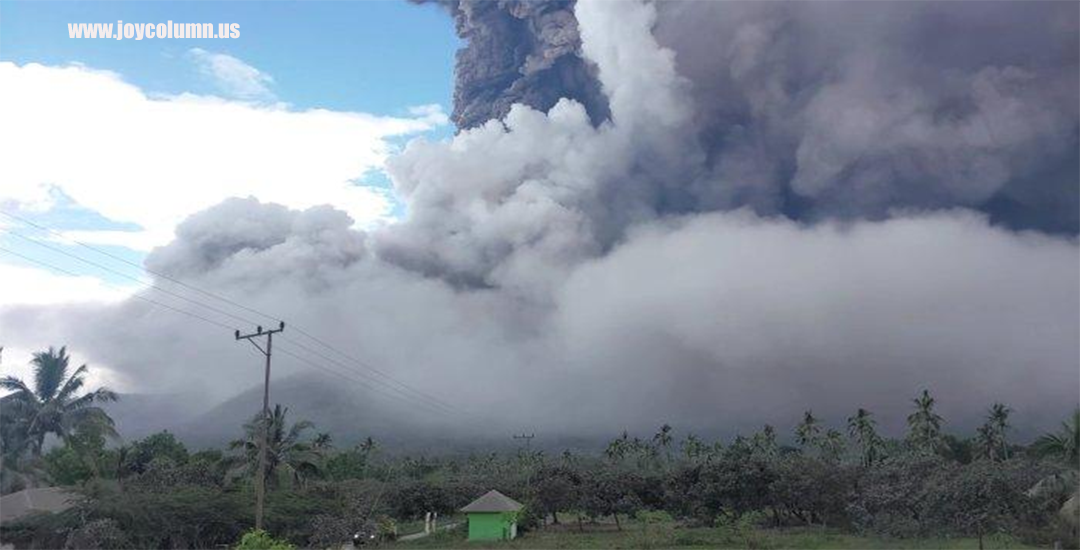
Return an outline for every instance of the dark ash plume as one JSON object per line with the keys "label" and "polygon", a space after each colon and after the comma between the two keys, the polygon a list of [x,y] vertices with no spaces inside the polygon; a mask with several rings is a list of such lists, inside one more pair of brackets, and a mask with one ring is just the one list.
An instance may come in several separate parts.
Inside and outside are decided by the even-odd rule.
{"label": "dark ash plume", "polygon": [[454,100],[452,119],[458,127],[464,129],[479,126],[488,120],[502,118],[516,102],[547,112],[561,98],[573,99],[584,105],[595,124],[608,117],[607,102],[599,87],[594,70],[580,55],[580,37],[573,11],[573,0],[525,2],[501,0],[411,0],[418,3],[434,2],[446,7],[453,16],[458,35],[468,43],[457,54]]}
{"label": "dark ash plume", "polygon": [[[693,139],[686,161],[696,163],[697,177],[656,191],[652,206],[660,213],[688,213],[749,207],[759,213],[809,221],[825,219],[884,219],[897,209],[974,208],[1007,227],[1075,234],[1080,228],[1080,136],[1077,105],[1080,20],[1076,4],[1056,2],[726,2],[656,1],[655,35],[661,46],[672,49],[679,74],[688,81],[694,115],[682,130]],[[513,102],[546,111],[562,96],[582,102],[595,125],[609,116],[592,64],[581,60],[579,28],[570,1],[500,2],[482,1],[445,1],[468,44],[458,56],[454,119],[462,129],[505,116]]]}

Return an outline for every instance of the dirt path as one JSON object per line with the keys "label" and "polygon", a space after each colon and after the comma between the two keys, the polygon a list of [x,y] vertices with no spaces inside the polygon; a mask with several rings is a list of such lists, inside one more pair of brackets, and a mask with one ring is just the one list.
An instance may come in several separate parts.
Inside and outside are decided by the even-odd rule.
{"label": "dirt path", "polygon": [[[397,540],[404,541],[409,541],[418,539],[423,538],[429,535],[431,533],[422,532],[402,536]],[[449,530],[454,528],[461,524],[460,522],[456,522],[438,526],[436,530]]]}

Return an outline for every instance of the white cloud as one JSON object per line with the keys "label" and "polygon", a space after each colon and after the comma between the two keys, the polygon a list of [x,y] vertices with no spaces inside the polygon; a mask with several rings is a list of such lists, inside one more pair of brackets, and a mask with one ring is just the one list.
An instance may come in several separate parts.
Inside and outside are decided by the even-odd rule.
{"label": "white cloud", "polygon": [[0,279],[3,283],[0,287],[0,302],[4,307],[22,305],[41,305],[77,302],[116,302],[130,296],[136,287],[110,286],[98,278],[90,276],[74,276],[57,274],[41,269],[0,262]]}
{"label": "white cloud", "polygon": [[[91,367],[85,376],[86,387],[92,389],[104,386],[115,391],[125,391],[130,387],[130,383],[119,373],[97,362],[91,361],[77,350],[69,349],[68,354],[70,358],[68,374],[80,365],[87,364]],[[43,351],[51,344],[43,342],[41,349],[30,349],[5,345],[0,356],[0,366],[5,376],[14,376],[28,382],[33,381],[33,368],[31,364],[34,352]]]}
{"label": "white cloud", "polygon": [[132,222],[144,228],[144,233],[85,232],[76,236],[81,240],[146,248],[169,241],[177,222],[230,196],[253,196],[299,209],[328,203],[347,212],[362,227],[389,219],[394,203],[386,190],[356,184],[369,170],[380,169],[393,148],[386,139],[425,131],[446,123],[445,113],[434,109],[416,111],[415,118],[398,118],[317,109],[298,111],[279,104],[271,106],[188,94],[164,98],[153,97],[112,73],[77,65],[58,67],[29,64],[0,63],[0,147],[5,157],[0,166],[0,201],[19,208],[47,208],[59,190],[78,204],[117,222]]}
{"label": "white cloud", "polygon": [[269,87],[274,81],[271,76],[235,57],[221,53],[209,52],[200,48],[192,48],[188,52],[202,74],[212,79],[219,89],[229,96],[249,100],[275,100],[275,95]]}

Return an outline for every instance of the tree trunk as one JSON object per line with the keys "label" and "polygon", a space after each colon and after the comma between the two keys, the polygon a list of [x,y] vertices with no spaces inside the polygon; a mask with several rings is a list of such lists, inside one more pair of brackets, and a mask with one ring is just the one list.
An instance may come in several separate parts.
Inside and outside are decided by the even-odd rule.
{"label": "tree trunk", "polygon": [[620,521],[617,513],[614,514],[614,519],[617,526],[617,528],[620,532],[622,530]]}
{"label": "tree trunk", "polygon": [[577,515],[577,521],[579,529],[579,533],[584,531],[583,527],[582,518],[580,512]]}
{"label": "tree trunk", "polygon": [[553,510],[552,512],[553,524],[555,525],[559,525],[559,521],[557,515],[557,510]]}
{"label": "tree trunk", "polygon": [[978,549],[980,550],[984,550],[984,546],[983,533],[981,528],[977,530],[978,542]]}

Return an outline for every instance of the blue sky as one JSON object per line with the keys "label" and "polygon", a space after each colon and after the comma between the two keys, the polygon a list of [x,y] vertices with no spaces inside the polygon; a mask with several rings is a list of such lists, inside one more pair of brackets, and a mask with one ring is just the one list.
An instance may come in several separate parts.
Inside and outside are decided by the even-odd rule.
{"label": "blue sky", "polygon": [[[113,70],[130,82],[150,91],[212,93],[212,87],[200,79],[183,54],[196,47],[232,55],[273,76],[278,97],[298,107],[358,111],[391,115],[402,114],[405,106],[437,103],[448,106],[451,100],[453,57],[459,44],[449,17],[434,5],[414,5],[403,0],[332,1],[120,2],[0,1],[0,60],[52,64],[78,62],[95,68]],[[68,38],[66,25],[70,22],[224,22],[240,24],[241,35],[239,39],[97,40]]]}
{"label": "blue sky", "polygon": [[[115,130],[79,133],[33,163],[29,159],[17,174],[1,173],[0,207],[61,231],[81,231],[73,236],[139,262],[149,247],[166,243],[164,227],[149,227],[147,221],[179,219],[228,196],[249,194],[298,208],[326,202],[346,210],[360,222],[403,216],[403,205],[388,191],[388,179],[379,167],[388,152],[415,138],[442,139],[452,135],[453,127],[445,122],[417,122],[416,106],[438,105],[447,113],[451,104],[454,53],[460,45],[449,17],[434,5],[419,6],[400,0],[340,1],[118,2],[0,1],[0,63],[8,62],[23,94],[6,98],[10,110],[15,102],[32,104],[22,125],[10,123],[0,143],[15,144],[7,153],[19,159],[52,147],[51,137],[70,134],[69,118],[40,116],[75,108],[74,125],[117,123]],[[239,23],[239,39],[148,39],[140,40],[73,39],[68,36],[67,23],[115,23],[118,19],[128,23]],[[190,177],[178,185],[202,183],[202,201],[184,211],[164,191],[175,191],[178,183],[167,178],[110,176],[113,166],[134,166],[140,174],[176,172],[170,167],[205,166],[208,172],[221,172],[219,151],[234,148],[228,159],[227,185]],[[206,70],[211,59],[224,59],[263,78],[268,98],[260,105],[249,105],[249,98],[231,97],[226,81]],[[10,235],[0,235],[0,246],[113,285],[131,282]],[[131,132],[144,130],[138,112],[159,112],[161,106],[173,112],[159,128],[150,130],[147,146],[155,159],[140,167],[143,155],[124,152],[143,145]],[[216,142],[195,124],[178,128],[168,121],[200,117],[222,121],[231,136]],[[205,113],[214,108],[169,100],[183,94],[226,100],[233,116],[216,119]],[[52,198],[45,207],[25,198],[26,186],[47,185]],[[142,233],[143,247],[113,241],[111,231]],[[281,150],[298,151],[294,159],[279,160],[274,167],[260,167],[260,158],[281,159]],[[0,255],[0,266],[32,267],[24,260]],[[47,295],[65,282],[54,270],[55,281],[44,283],[40,294]],[[27,64],[47,65],[50,71],[31,80]],[[15,226],[15,230],[39,239],[47,236],[29,227]],[[60,67],[85,66],[87,74],[62,74]],[[329,120],[303,114],[325,109],[336,115]],[[86,251],[61,241],[51,244],[80,255]],[[122,207],[126,200],[145,203],[145,212]],[[112,118],[93,120],[99,102]],[[146,99],[123,105],[133,89]],[[100,84],[112,91],[80,95],[77,89],[96,90]],[[89,69],[114,73],[113,81],[89,73]],[[340,187],[371,187],[372,191],[362,195]],[[357,114],[383,117],[359,124]],[[45,99],[65,87],[71,96]],[[304,154],[303,143],[325,140]],[[39,142],[23,139],[29,133],[44,134]],[[90,163],[79,149],[93,146]],[[267,172],[298,175],[267,178]],[[301,197],[297,190],[310,189],[313,196]],[[333,168],[308,170],[307,163]],[[72,165],[71,172],[47,167]],[[295,115],[282,123],[281,111]],[[291,136],[295,143],[274,145]]]}

